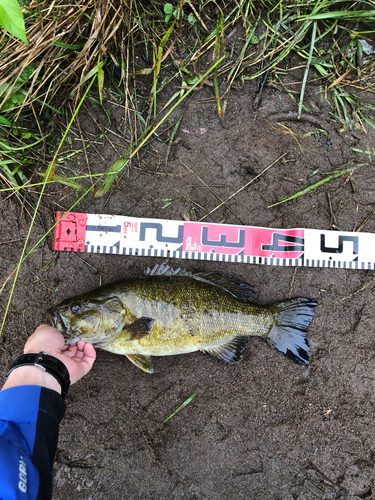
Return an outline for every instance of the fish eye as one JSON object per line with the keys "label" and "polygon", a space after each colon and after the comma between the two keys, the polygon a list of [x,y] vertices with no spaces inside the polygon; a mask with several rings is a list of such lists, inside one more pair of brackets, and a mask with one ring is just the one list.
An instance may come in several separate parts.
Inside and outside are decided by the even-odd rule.
{"label": "fish eye", "polygon": [[71,305],[71,309],[70,307],[72,313],[75,314],[77,314],[78,313],[80,309],[78,305],[73,305],[72,307]]}

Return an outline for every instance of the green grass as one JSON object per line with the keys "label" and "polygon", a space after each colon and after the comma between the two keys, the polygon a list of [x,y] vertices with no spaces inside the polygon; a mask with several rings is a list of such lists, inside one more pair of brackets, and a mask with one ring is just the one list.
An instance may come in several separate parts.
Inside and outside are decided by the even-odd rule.
{"label": "green grass", "polygon": [[171,414],[168,418],[163,421],[163,425],[165,423],[173,417],[181,410],[185,407],[196,397],[196,393],[194,393],[186,400],[176,409],[174,413]]}
{"label": "green grass", "polygon": [[275,203],[269,206],[268,208],[271,208],[286,202],[297,198],[317,189],[319,187],[337,178],[346,174],[349,174],[362,167],[371,165],[368,163],[361,163],[356,165],[355,165],[345,169],[328,174],[327,177],[324,178],[302,190],[290,196],[286,197]]}

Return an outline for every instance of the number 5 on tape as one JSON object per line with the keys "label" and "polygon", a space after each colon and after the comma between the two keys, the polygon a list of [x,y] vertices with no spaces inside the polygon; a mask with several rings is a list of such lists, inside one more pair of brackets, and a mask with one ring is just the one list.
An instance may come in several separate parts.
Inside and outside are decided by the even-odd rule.
{"label": "number 5 on tape", "polygon": [[370,233],[357,233],[308,229],[278,229],[197,222],[190,222],[109,215],[100,215],[72,212],[57,212],[54,250],[67,251],[160,257],[285,266],[301,266],[356,269],[375,269],[375,235]]}

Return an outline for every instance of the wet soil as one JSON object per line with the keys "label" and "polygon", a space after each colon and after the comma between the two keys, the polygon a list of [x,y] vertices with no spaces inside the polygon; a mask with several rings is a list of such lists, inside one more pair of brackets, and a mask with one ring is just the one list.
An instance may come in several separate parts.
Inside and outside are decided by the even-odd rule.
{"label": "wet soil", "polygon": [[[91,372],[70,389],[54,467],[54,499],[216,499],[350,499],[375,498],[375,350],[374,329],[375,283],[372,271],[309,268],[296,268],[175,260],[167,262],[173,267],[223,271],[240,277],[257,287],[259,304],[299,296],[310,297],[320,302],[308,332],[312,353],[308,367],[296,365],[260,339],[252,339],[240,364],[228,365],[202,353],[154,358],[155,373],[151,376],[138,369],[124,357],[98,350],[97,360]],[[281,156],[286,155],[228,202],[210,214],[206,221],[280,228],[302,227],[315,229],[375,232],[375,216],[362,225],[375,209],[375,168],[368,155],[352,150],[374,151],[375,131],[363,121],[364,130],[340,129],[340,124],[331,118],[319,124],[295,120],[296,104],[285,91],[274,86],[266,86],[257,112],[252,108],[259,84],[250,83],[230,94],[224,119],[219,118],[211,87],[205,86],[183,105],[184,115],[166,166],[166,144],[155,139],[101,200],[89,195],[76,207],[76,211],[174,219],[200,219],[248,183]],[[45,318],[47,308],[65,298],[126,277],[141,275],[144,268],[164,260],[131,256],[55,253],[51,234],[21,267],[4,334],[0,339],[1,375],[5,375],[11,360],[21,353],[25,340]],[[92,173],[104,171],[127,148],[123,138],[123,108],[121,102],[107,105],[111,118],[111,132],[101,133],[110,126],[102,110],[93,106],[79,115],[83,136],[92,142],[86,154]],[[30,219],[15,196],[2,196],[0,219],[0,271],[3,283],[18,261]],[[67,210],[77,198],[71,189],[57,184],[49,189],[30,238],[33,245],[54,222],[56,210]],[[369,163],[294,200],[272,208],[267,207],[285,196],[291,195],[324,178],[323,174],[360,163]],[[334,109],[316,85],[307,88],[306,104],[322,121]],[[84,154],[61,166],[65,175],[72,171],[88,173]],[[196,398],[166,424],[161,423],[194,392]],[[11,288],[8,282],[0,298],[3,313]],[[72,150],[81,148],[80,135],[72,133]],[[179,108],[162,130],[176,123],[183,108]],[[36,197],[30,193],[28,200],[35,204]],[[269,118],[277,114],[279,124]]]}

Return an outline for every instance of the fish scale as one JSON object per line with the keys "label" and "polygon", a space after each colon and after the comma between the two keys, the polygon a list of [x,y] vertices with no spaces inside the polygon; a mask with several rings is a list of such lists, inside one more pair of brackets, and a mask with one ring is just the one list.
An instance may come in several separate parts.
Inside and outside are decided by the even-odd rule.
{"label": "fish scale", "polygon": [[[258,336],[267,336],[273,322],[273,315],[263,308],[244,303],[227,294],[223,294],[220,289],[214,288],[210,285],[185,278],[171,277],[163,278],[154,277],[147,281],[147,291],[142,287],[136,288],[134,293],[138,295],[138,303],[133,303],[120,293],[116,295],[127,304],[132,314],[138,317],[145,316],[153,318],[159,318],[158,324],[153,324],[150,334],[137,341],[140,345],[145,347],[156,340],[168,340],[171,344],[182,343],[181,338],[184,337],[184,341],[196,346],[196,341],[193,336],[203,342],[209,343],[213,342],[217,344],[219,340],[227,338],[229,334],[246,334],[250,331],[256,331]],[[169,291],[162,300],[160,296],[160,288]],[[194,299],[198,294],[199,300]]]}

